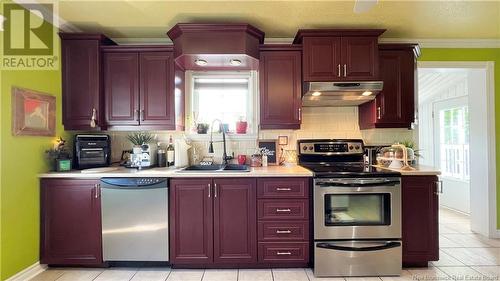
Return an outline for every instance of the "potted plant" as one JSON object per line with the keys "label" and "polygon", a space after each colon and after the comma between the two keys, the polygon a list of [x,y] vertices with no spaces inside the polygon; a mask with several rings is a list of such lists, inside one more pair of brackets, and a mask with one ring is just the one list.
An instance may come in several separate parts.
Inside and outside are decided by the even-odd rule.
{"label": "potted plant", "polygon": [[50,164],[52,171],[59,171],[57,172],[66,171],[71,171],[71,157],[70,153],[65,146],[66,140],[62,139],[62,137],[58,137],[60,138],[56,141],[56,145],[52,149],[46,150],[46,155]]}
{"label": "potted plant", "polygon": [[[128,135],[127,138],[133,145],[133,153],[141,153],[142,150],[149,150],[149,143],[153,142],[154,141],[154,137],[151,133],[147,132],[135,132],[133,133]],[[147,146],[146,149],[143,149],[143,146]]]}

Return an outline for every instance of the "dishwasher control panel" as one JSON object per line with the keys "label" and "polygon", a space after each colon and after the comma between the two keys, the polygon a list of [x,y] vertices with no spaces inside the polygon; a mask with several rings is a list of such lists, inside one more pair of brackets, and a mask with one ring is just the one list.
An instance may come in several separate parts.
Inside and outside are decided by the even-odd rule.
{"label": "dishwasher control panel", "polygon": [[149,187],[154,185],[158,185],[158,187],[168,187],[167,178],[158,178],[146,177],[144,178],[102,178],[101,181],[104,188],[108,187],[115,188],[130,188],[145,187]]}

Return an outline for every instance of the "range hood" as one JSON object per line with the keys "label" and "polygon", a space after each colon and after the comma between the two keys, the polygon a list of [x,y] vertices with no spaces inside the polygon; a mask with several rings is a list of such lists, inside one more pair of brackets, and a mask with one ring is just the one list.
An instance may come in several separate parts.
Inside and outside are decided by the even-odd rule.
{"label": "range hood", "polygon": [[376,96],[383,88],[383,81],[366,81],[362,82],[304,82],[304,93],[302,100],[302,106],[309,107],[322,106],[320,107],[333,106],[355,106],[374,100]]}

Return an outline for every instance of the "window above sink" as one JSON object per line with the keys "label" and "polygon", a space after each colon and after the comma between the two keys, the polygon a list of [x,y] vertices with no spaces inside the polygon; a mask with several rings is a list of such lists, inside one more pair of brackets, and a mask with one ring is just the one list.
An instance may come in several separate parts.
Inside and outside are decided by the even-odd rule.
{"label": "window above sink", "polygon": [[[257,139],[257,93],[258,84],[256,71],[209,71],[205,72],[193,71],[186,71],[186,132],[189,137],[193,139],[207,139],[212,128],[209,128],[207,134],[198,134],[196,128],[196,124],[201,123],[205,123],[211,126],[214,119],[218,119],[228,126],[228,137],[232,139]],[[236,122],[241,119],[248,123],[246,134],[236,134]],[[214,133],[217,130],[219,125],[216,121]]]}

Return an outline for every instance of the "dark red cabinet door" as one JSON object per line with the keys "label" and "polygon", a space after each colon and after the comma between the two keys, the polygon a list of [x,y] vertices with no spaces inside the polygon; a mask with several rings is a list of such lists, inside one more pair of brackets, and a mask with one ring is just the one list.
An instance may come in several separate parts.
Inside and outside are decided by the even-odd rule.
{"label": "dark red cabinet door", "polygon": [[415,91],[416,59],[414,45],[402,44],[383,44],[379,46],[380,74],[380,78],[384,82],[383,89],[372,102],[366,103],[359,106],[359,124],[361,129],[378,128],[410,128],[415,116]]}
{"label": "dark red cabinet door", "polygon": [[239,264],[244,263],[255,263],[257,260],[257,230],[256,207],[256,179],[236,178],[234,179],[214,179],[214,262],[222,264],[225,263]]}
{"label": "dark red cabinet door", "polygon": [[172,52],[141,52],[139,56],[140,60],[140,119],[140,124],[154,126],[159,129],[166,129],[175,130],[175,113],[174,84],[174,64]]}
{"label": "dark red cabinet door", "polygon": [[107,124],[111,126],[122,125],[139,125],[139,77],[138,72],[139,68],[138,61],[138,53],[130,52],[132,53],[104,53],[104,86],[106,120]]}
{"label": "dark red cabinet door", "polygon": [[402,230],[403,252],[403,262],[405,265],[426,266],[428,261],[434,261],[439,259],[438,219],[438,198],[436,184],[439,179],[435,176],[402,176]]}
{"label": "dark red cabinet door", "polygon": [[102,104],[100,101],[100,64],[99,40],[68,40],[63,38],[61,41],[62,54],[62,95],[63,125],[66,130],[86,130],[91,129],[91,123],[92,115],[95,114],[96,122],[98,127],[103,126],[101,110]]}
{"label": "dark red cabinet door", "polygon": [[97,185],[99,181],[95,180],[52,179],[42,179],[41,184],[41,264],[71,265],[97,265],[102,263],[101,231],[100,198]]}
{"label": "dark red cabinet door", "polygon": [[172,179],[170,186],[170,262],[173,264],[207,264],[213,262],[213,204],[211,188],[212,183],[211,179]]}
{"label": "dark red cabinet door", "polygon": [[260,123],[261,129],[299,129],[301,121],[300,111],[301,105],[301,51],[261,51],[259,64],[260,90]]}
{"label": "dark red cabinet door", "polygon": [[341,50],[342,64],[341,68],[343,80],[356,80],[360,81],[367,80],[373,80],[378,78],[378,41],[378,37],[341,37]]}
{"label": "dark red cabinet door", "polygon": [[304,37],[303,42],[303,76],[304,81],[335,81],[341,79],[342,74],[341,63],[341,37]]}

